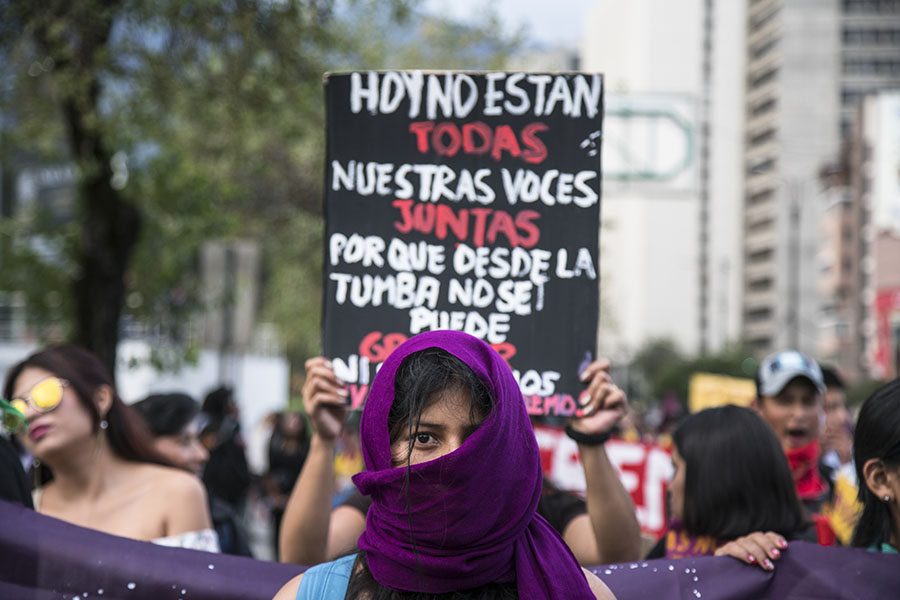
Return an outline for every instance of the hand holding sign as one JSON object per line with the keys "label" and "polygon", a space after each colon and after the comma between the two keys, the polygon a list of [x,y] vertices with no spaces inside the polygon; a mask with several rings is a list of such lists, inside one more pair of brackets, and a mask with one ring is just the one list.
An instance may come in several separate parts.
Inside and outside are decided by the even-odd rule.
{"label": "hand holding sign", "polygon": [[339,436],[348,411],[348,391],[342,382],[337,378],[329,361],[322,357],[315,357],[306,361],[306,380],[302,389],[304,408],[308,416],[314,432],[324,439],[333,440]]}
{"label": "hand holding sign", "polygon": [[588,385],[579,398],[581,409],[581,417],[572,419],[570,424],[572,428],[581,433],[598,435],[607,433],[620,421],[627,411],[627,398],[624,392],[614,384],[609,373],[610,363],[606,358],[600,358],[586,367],[580,375],[580,379]]}

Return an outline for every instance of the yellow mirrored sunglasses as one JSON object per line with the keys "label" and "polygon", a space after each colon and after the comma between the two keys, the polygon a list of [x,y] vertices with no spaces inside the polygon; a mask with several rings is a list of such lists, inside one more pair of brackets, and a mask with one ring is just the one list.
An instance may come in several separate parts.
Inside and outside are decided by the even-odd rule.
{"label": "yellow mirrored sunglasses", "polygon": [[24,415],[26,413],[29,402],[36,411],[43,413],[51,411],[57,407],[61,401],[63,396],[63,390],[69,384],[66,380],[55,377],[48,377],[35,384],[26,396],[13,397],[10,404],[18,411]]}

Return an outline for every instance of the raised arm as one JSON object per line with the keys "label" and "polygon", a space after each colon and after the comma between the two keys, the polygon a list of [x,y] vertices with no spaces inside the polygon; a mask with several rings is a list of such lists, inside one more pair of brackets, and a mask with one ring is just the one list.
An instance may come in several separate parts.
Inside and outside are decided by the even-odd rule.
{"label": "raised arm", "polygon": [[623,391],[613,383],[609,374],[609,360],[599,359],[590,364],[581,375],[581,379],[589,385],[581,398],[584,417],[572,419],[570,428],[584,436],[578,446],[585,474],[587,514],[572,519],[562,535],[581,564],[592,565],[635,560],[640,558],[640,530],[632,500],[622,484],[602,444],[591,444],[611,430],[627,411],[627,399]]}
{"label": "raised arm", "polygon": [[334,484],[334,462],[336,441],[342,429],[347,412],[347,390],[334,374],[330,361],[320,356],[306,361],[306,381],[303,387],[303,397],[304,407],[313,429],[309,452],[286,505],[279,543],[279,557],[281,561],[310,566],[327,560],[327,545],[329,536],[331,507]]}

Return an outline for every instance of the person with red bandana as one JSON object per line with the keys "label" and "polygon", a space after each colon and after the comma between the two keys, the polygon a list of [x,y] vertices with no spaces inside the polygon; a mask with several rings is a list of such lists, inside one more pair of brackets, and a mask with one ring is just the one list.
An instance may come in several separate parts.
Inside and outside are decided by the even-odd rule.
{"label": "person with red bandana", "polygon": [[821,424],[824,419],[824,395],[826,390],[822,370],[813,359],[794,350],[786,350],[771,354],[761,362],[756,378],[757,395],[751,406],[758,412],[774,431],[788,459],[798,494],[804,507],[814,520],[817,541],[823,545],[834,545],[835,535],[826,518],[820,514],[823,504],[828,498],[830,481],[821,475],[818,467],[820,454],[819,437]]}

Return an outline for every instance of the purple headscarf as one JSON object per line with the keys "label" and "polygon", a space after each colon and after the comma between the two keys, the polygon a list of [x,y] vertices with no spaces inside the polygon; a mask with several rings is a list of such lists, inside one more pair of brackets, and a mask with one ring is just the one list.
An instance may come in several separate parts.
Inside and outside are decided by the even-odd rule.
{"label": "purple headscarf", "polygon": [[[394,351],[378,371],[366,401],[361,424],[361,442],[366,469],[352,478],[360,492],[373,498],[359,546],[366,554],[368,566],[377,582],[394,589],[432,593],[443,593],[476,587],[493,582],[516,582],[520,598],[595,598],[576,560],[562,538],[536,511],[542,485],[542,473],[538,448],[517,383],[505,361],[483,341],[462,332],[438,331],[416,335]],[[410,466],[407,480],[407,466],[392,468],[388,422],[389,410],[394,399],[395,375],[403,360],[412,353],[432,347],[444,349],[470,367],[491,392],[496,404],[488,417],[457,450],[438,459]]]}

